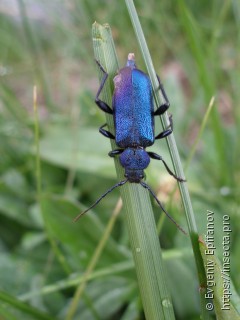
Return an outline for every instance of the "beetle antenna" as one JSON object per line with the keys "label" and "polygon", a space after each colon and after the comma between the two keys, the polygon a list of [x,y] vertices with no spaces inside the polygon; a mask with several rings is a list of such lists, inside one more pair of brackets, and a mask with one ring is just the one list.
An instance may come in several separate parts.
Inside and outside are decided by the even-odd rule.
{"label": "beetle antenna", "polygon": [[73,220],[74,222],[78,221],[80,217],[86,213],[91,209],[95,207],[104,197],[116,188],[121,186],[125,184],[128,180],[128,179],[124,180],[123,180],[119,182],[106,191],[103,195],[99,198],[87,209],[76,216]]}
{"label": "beetle antenna", "polygon": [[186,231],[183,229],[181,227],[168,213],[164,208],[153,191],[150,187],[150,186],[145,183],[146,182],[141,181],[140,184],[149,191],[154,198],[155,199],[162,210],[171,221],[176,225],[178,229],[184,233],[186,235],[187,235]]}

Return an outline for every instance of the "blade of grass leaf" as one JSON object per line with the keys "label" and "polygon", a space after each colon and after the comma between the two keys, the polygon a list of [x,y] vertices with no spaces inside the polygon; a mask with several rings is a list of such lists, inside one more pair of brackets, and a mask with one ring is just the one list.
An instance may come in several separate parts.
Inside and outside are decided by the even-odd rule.
{"label": "blade of grass leaf", "polygon": [[19,310],[25,313],[26,314],[30,315],[34,318],[32,319],[47,320],[54,320],[53,316],[48,315],[25,303],[6,293],[7,292],[0,291],[0,300],[5,303],[10,305],[11,307]]}
{"label": "blade of grass leaf", "polygon": [[39,137],[39,121],[38,116],[37,97],[37,88],[35,85],[33,88],[33,99],[34,119],[34,132],[36,151],[36,159],[35,157],[36,164],[35,162],[36,168],[36,176],[37,190],[37,194],[40,200],[41,196],[41,187],[42,183],[41,178],[41,171],[40,156]]}
{"label": "blade of grass leaf", "polygon": [[[129,232],[130,241],[133,254],[138,281],[144,310],[146,319],[174,319],[174,314],[170,295],[166,283],[166,278],[156,227],[149,196],[146,190],[141,185],[127,183],[121,189],[121,194],[126,213],[125,217]],[[115,50],[109,26],[107,25],[101,26],[96,23],[93,26],[93,41],[95,58],[100,62],[108,73],[111,80],[118,69],[118,64]],[[111,106],[112,81],[108,81],[104,88],[102,99]],[[117,159],[115,159],[116,168],[118,179],[123,179],[123,171]],[[113,120],[111,116],[106,115],[108,126],[111,132],[113,128]],[[114,141],[111,141],[113,149],[115,146]]]}
{"label": "blade of grass leaf", "polygon": [[202,121],[198,134],[194,142],[189,155],[186,162],[184,167],[185,171],[186,171],[196,151],[197,146],[204,130],[208,119],[215,101],[215,97],[212,97],[209,104]]}
{"label": "blade of grass leaf", "polygon": [[[224,269],[219,260],[214,254],[210,255],[206,254],[208,247],[201,236],[199,239],[199,245],[202,256],[205,263],[207,273],[207,269],[209,265],[213,266],[213,271],[214,275],[213,277],[215,285],[212,287],[213,293],[212,293],[215,312],[216,312],[217,319],[226,320],[235,320],[239,319],[240,315],[234,305],[232,301],[232,294],[235,293],[233,288],[231,287],[232,283],[230,282],[230,278],[228,273],[224,271]],[[231,299],[227,297],[230,292]],[[238,295],[236,295],[236,299],[240,300],[239,299]],[[226,282],[230,286],[228,287],[226,286]]]}
{"label": "blade of grass leaf", "polygon": [[52,238],[50,234],[47,220],[45,219],[44,210],[44,206],[43,206],[41,201],[42,197],[42,191],[41,170],[40,154],[39,133],[39,120],[38,115],[37,94],[37,88],[38,87],[34,86],[33,91],[33,99],[34,121],[34,134],[36,150],[36,164],[35,162],[36,169],[36,174],[37,194],[37,198],[39,202],[40,206],[41,213],[43,218],[45,228],[49,241],[54,252],[60,263],[67,274],[71,273],[71,269],[68,264],[64,256],[58,247],[56,241]]}
{"label": "blade of grass leaf", "polygon": [[75,292],[74,296],[67,313],[66,320],[71,320],[76,312],[77,308],[78,305],[85,288],[90,277],[100,257],[102,252],[115,224],[117,218],[120,211],[122,207],[122,202],[120,199],[117,203],[112,215],[111,216],[107,225],[105,229],[103,236],[100,240],[85,272],[83,276],[83,279],[79,284],[76,291]]}
{"label": "blade of grass leaf", "polygon": [[[198,273],[200,288],[206,288],[206,279],[205,272],[201,255],[199,250],[198,241],[198,233],[194,215],[192,206],[188,190],[186,183],[178,183],[184,207],[189,230],[196,264]],[[126,5],[133,25],[134,30],[142,52],[143,57],[153,86],[156,102],[159,106],[164,98],[158,89],[158,83],[155,71],[147,45],[138,17],[134,4],[132,0],[125,0]],[[182,166],[176,144],[175,139],[173,134],[167,137],[167,142],[169,150],[175,171],[176,175],[184,178],[184,174]],[[205,306],[206,303],[204,295],[205,293],[205,289],[200,291],[201,303],[201,312],[203,319],[208,319],[209,317],[208,313]],[[164,130],[169,124],[169,119],[167,113],[163,114],[165,115],[160,116]]]}

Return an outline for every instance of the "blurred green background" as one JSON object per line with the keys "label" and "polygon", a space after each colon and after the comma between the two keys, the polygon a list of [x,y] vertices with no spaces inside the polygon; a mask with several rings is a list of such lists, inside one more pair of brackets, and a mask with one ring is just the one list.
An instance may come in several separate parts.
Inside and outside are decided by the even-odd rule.
{"label": "blurred green background", "polygon": [[[62,1],[0,0],[0,238],[0,319],[65,319],[70,303],[80,279],[105,231],[106,225],[119,198],[119,191],[115,191],[76,224],[72,224],[72,218],[99,197],[105,190],[117,181],[113,161],[106,155],[110,149],[110,142],[98,133],[98,127],[105,122],[105,116],[94,103],[94,97],[98,88],[97,71],[93,57],[91,37],[91,26],[94,21],[111,25],[120,64],[124,66],[128,52],[135,52],[138,67],[144,67],[124,2],[111,0],[91,1],[76,0]],[[222,261],[222,216],[227,213],[231,220],[231,277],[237,291],[240,290],[240,263],[239,184],[240,174],[239,149],[240,53],[240,4],[239,0],[186,1],[182,0],[172,1],[135,1],[135,2],[156,70],[162,79],[171,104],[174,123],[174,132],[183,163],[185,164],[198,133],[211,98],[215,96],[215,102],[205,129],[186,173],[191,197],[200,233],[205,233],[207,209],[214,212],[216,254]],[[115,224],[96,266],[93,279],[87,284],[73,319],[144,319],[131,256],[122,210]],[[171,290],[177,319],[199,319],[198,284],[189,239],[181,234],[170,221],[165,221],[160,237],[161,245],[164,249]],[[158,193],[158,197],[181,226],[186,222],[178,193],[171,199],[169,195],[176,184],[158,161],[152,161],[147,171],[148,182]],[[41,210],[38,202],[36,176],[36,146],[34,135],[33,86],[37,85],[37,102],[39,117],[42,193]],[[160,154],[171,165],[165,141],[157,141],[151,149]],[[161,132],[161,127],[157,119],[156,132]],[[160,209],[154,205],[157,221]]]}

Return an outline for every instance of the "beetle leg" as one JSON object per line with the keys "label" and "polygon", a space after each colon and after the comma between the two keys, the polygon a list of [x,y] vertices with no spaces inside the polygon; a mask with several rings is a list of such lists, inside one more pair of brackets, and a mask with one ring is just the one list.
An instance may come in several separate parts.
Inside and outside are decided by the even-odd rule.
{"label": "beetle leg", "polygon": [[172,129],[168,129],[164,131],[159,134],[155,137],[155,141],[157,139],[161,139],[166,137],[172,133]]}
{"label": "beetle leg", "polygon": [[172,114],[170,114],[169,117],[169,124],[166,129],[155,137],[155,141],[157,139],[161,139],[166,137],[172,133],[173,131],[173,125]]}
{"label": "beetle leg", "polygon": [[154,198],[158,204],[159,206],[170,220],[177,226],[179,230],[183,232],[186,235],[187,234],[184,229],[182,229],[180,225],[172,218],[164,208],[153,191],[150,187],[150,186],[145,183],[146,182],[141,181],[140,184],[149,191]]}
{"label": "beetle leg", "polygon": [[169,107],[169,105],[165,103],[162,104],[162,105],[158,107],[156,111],[154,112],[154,116],[160,115],[164,114]]}
{"label": "beetle leg", "polygon": [[160,89],[163,96],[165,100],[167,105],[168,105],[168,107],[170,106],[170,102],[169,101],[167,95],[165,91],[162,83],[161,82],[160,77],[156,74],[159,84],[159,89]]}
{"label": "beetle leg", "polygon": [[107,154],[111,157],[115,157],[115,156],[120,154],[125,150],[123,149],[116,149],[111,151]]}
{"label": "beetle leg", "polygon": [[160,89],[165,101],[165,102],[160,105],[154,113],[154,116],[158,115],[162,115],[170,106],[170,103],[167,96],[163,86],[161,82],[160,77],[157,75],[156,74],[159,84],[159,89]]}
{"label": "beetle leg", "polygon": [[108,77],[108,73],[107,73],[99,62],[99,61],[96,60],[96,62],[100,69],[103,73],[104,74],[99,88],[95,98],[95,102],[101,110],[107,113],[112,114],[113,114],[113,111],[106,103],[99,99],[100,94],[103,89],[105,84]]}
{"label": "beetle leg", "polygon": [[181,182],[185,182],[186,180],[175,175],[170,169],[166,163],[161,156],[153,152],[147,152],[149,156],[153,159],[160,160],[162,161],[165,167],[169,174],[173,176],[177,181]]}
{"label": "beetle leg", "polygon": [[106,123],[99,128],[99,132],[104,136],[110,139],[115,139],[115,136],[110,132],[104,129],[103,128],[108,124]]}

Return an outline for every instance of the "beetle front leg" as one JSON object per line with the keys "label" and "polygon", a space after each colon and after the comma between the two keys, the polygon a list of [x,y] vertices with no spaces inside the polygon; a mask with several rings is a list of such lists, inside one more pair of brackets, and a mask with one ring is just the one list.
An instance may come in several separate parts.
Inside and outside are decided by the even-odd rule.
{"label": "beetle front leg", "polygon": [[160,155],[157,154],[153,152],[147,152],[149,156],[153,159],[160,160],[162,161],[165,167],[169,174],[173,176],[177,181],[181,182],[185,182],[186,180],[182,178],[175,175],[170,169],[167,164]]}
{"label": "beetle front leg", "polygon": [[105,84],[108,77],[108,73],[107,73],[99,62],[99,61],[96,60],[96,62],[100,69],[103,73],[104,75],[99,88],[95,98],[95,102],[101,110],[107,113],[112,114],[113,114],[113,110],[108,106],[108,104],[99,99],[100,94],[103,89]]}
{"label": "beetle front leg", "polygon": [[99,132],[104,136],[110,139],[115,139],[115,137],[111,132],[104,129],[103,129],[106,125],[107,127],[107,123],[106,123],[99,128]]}

